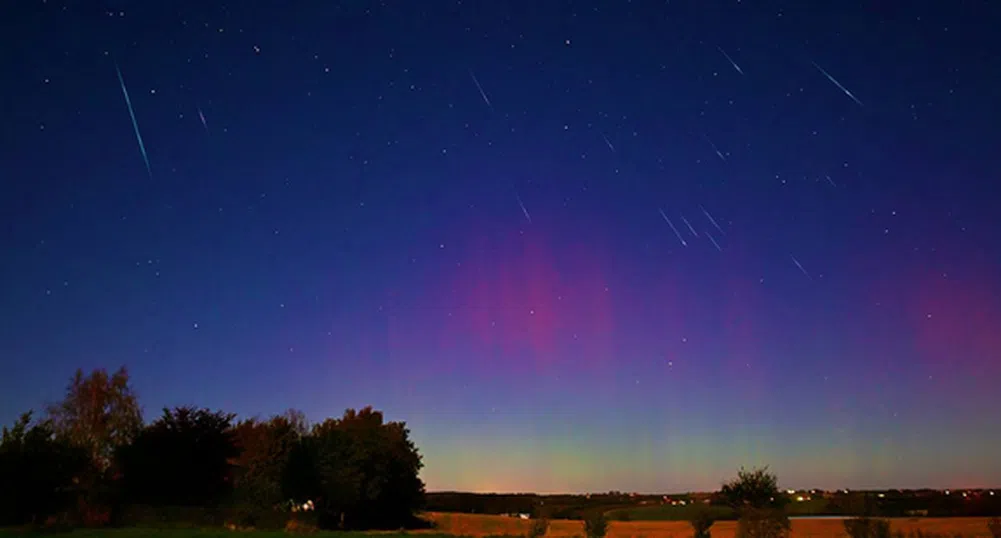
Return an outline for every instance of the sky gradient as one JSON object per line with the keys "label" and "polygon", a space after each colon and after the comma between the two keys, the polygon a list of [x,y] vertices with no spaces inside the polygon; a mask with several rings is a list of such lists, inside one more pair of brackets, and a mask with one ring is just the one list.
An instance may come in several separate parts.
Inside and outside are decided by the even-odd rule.
{"label": "sky gradient", "polygon": [[770,464],[783,487],[996,487],[1001,485],[1001,329],[1001,167],[997,96],[1001,94],[1001,7],[996,2],[870,1],[472,2],[172,2],[48,0],[0,5],[0,247],[0,420],[7,425],[21,412],[58,399],[74,369],[128,367],[148,417],[164,406],[196,404],[253,417],[299,408],[315,421],[369,404],[408,424],[425,460],[424,478],[430,490],[570,492],[615,490],[655,492],[714,489],[740,466]]}

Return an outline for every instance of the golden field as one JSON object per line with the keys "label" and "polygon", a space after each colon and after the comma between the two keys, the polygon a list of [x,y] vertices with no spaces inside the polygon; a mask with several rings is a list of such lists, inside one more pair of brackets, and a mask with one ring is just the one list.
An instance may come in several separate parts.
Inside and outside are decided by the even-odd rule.
{"label": "golden field", "polygon": [[[428,513],[424,516],[436,523],[436,529],[423,532],[481,537],[491,535],[526,535],[531,521],[505,516],[451,513]],[[960,534],[965,538],[990,538],[987,526],[988,518],[890,518],[892,531],[908,532],[915,530],[945,534],[949,536]],[[609,527],[607,538],[690,538],[692,534],[691,526],[685,521],[611,521]],[[842,520],[826,519],[792,520],[792,538],[847,538]],[[570,538],[584,535],[582,521],[552,520],[546,538]],[[732,521],[720,521],[713,525],[711,532],[713,538],[734,538],[736,522]]]}

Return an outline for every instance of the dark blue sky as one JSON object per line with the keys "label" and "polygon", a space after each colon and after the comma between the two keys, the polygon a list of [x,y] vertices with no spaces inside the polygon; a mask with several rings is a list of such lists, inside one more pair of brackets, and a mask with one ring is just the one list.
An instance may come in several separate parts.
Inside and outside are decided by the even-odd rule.
{"label": "dark blue sky", "polygon": [[1001,397],[1001,172],[998,97],[1001,93],[1001,6],[992,1],[362,2],[48,1],[6,2],[0,9],[0,217],[3,257],[0,266],[0,420],[57,399],[75,368],[128,366],[148,414],[165,405],[198,404],[250,416],[300,408],[315,421],[368,403],[409,424],[426,460],[429,489],[570,491],[607,490],[669,491],[714,488],[741,465],[770,464],[787,487],[969,487],[1001,484],[997,412]]}

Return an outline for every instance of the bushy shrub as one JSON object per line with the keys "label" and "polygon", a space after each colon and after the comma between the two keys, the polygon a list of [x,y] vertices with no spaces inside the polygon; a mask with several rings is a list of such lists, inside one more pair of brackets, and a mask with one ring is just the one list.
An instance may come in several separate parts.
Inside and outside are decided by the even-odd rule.
{"label": "bushy shrub", "polygon": [[740,517],[737,523],[736,538],[782,538],[787,537],[792,526],[789,519],[781,508],[753,508],[745,507],[740,513]]}
{"label": "bushy shrub", "polygon": [[890,525],[889,520],[865,517],[856,517],[843,520],[843,524],[846,532],[851,538],[891,538]]}
{"label": "bushy shrub", "polygon": [[550,521],[546,518],[538,518],[532,520],[530,526],[528,534],[528,538],[540,538],[544,536],[548,530]]}
{"label": "bushy shrub", "polygon": [[585,532],[586,538],[604,538],[607,533],[608,527],[608,522],[603,512],[596,512],[587,516],[584,521]]}
{"label": "bushy shrub", "polygon": [[315,523],[294,518],[287,521],[285,528],[285,532],[291,534],[313,534],[317,532],[318,528]]}
{"label": "bushy shrub", "polygon": [[694,530],[694,538],[710,538],[711,536],[710,529],[714,523],[714,518],[711,512],[705,508],[694,511],[689,522]]}

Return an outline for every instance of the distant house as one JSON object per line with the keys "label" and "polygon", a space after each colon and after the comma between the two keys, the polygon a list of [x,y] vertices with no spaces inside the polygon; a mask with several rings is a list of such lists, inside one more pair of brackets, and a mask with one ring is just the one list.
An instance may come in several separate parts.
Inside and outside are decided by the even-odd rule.
{"label": "distant house", "polygon": [[526,513],[519,513],[518,516],[520,519],[524,519],[525,520],[530,519],[530,514]]}

